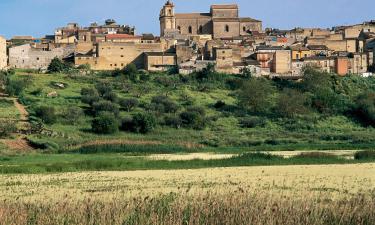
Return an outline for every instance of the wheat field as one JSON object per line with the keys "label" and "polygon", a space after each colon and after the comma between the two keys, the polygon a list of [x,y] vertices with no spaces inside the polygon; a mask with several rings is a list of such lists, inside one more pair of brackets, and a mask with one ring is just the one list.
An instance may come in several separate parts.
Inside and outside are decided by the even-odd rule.
{"label": "wheat field", "polygon": [[27,175],[0,175],[0,224],[297,224],[330,224],[342,221],[341,224],[370,224],[375,218],[375,164],[360,164],[354,165],[281,166],[259,167],[223,168],[191,170],[112,172],[97,172]]}

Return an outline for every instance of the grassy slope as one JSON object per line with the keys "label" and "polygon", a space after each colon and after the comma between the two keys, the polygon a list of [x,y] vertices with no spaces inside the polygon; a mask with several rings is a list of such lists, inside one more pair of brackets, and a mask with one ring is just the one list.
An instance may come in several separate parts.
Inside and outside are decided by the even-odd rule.
{"label": "grassy slope", "polygon": [[[285,121],[280,119],[268,120],[265,128],[258,128],[246,129],[239,126],[237,117],[232,114],[215,110],[212,106],[216,101],[221,100],[234,105],[236,101],[232,91],[219,88],[211,89],[207,92],[198,91],[197,87],[186,85],[177,85],[176,89],[165,88],[161,85],[154,82],[149,82],[147,91],[142,89],[143,84],[133,84],[123,89],[117,89],[116,91],[120,97],[134,97],[141,92],[140,102],[147,104],[153,96],[165,94],[168,90],[170,98],[182,103],[183,96],[188,96],[195,105],[204,107],[209,116],[215,116],[219,119],[211,123],[207,129],[198,131],[186,129],[177,129],[166,127],[159,127],[148,135],[141,135],[122,132],[109,136],[97,135],[89,132],[91,118],[87,116],[79,126],[69,126],[60,123],[47,127],[55,131],[54,137],[30,136],[32,140],[54,142],[62,149],[94,140],[120,139],[137,141],[143,140],[159,141],[167,145],[192,145],[203,144],[207,146],[219,146],[221,150],[225,148],[238,148],[242,151],[262,149],[279,150],[308,149],[355,149],[372,148],[375,144],[372,140],[373,128],[364,128],[343,116],[321,118],[314,124],[301,124],[308,127],[301,130],[297,122],[285,127]],[[83,106],[80,100],[80,88],[93,86],[94,80],[114,81],[115,78],[86,78],[72,79],[64,75],[34,74],[31,86],[27,88],[25,95],[26,103],[33,107],[37,105],[54,105],[58,111],[70,106]],[[69,84],[66,89],[58,89],[52,86],[50,82],[61,82]],[[59,96],[55,98],[47,97],[47,93],[57,91]],[[42,94],[38,96],[31,94],[39,88],[43,89]],[[125,116],[129,113],[122,111],[120,115]],[[143,111],[140,107],[134,112]]]}

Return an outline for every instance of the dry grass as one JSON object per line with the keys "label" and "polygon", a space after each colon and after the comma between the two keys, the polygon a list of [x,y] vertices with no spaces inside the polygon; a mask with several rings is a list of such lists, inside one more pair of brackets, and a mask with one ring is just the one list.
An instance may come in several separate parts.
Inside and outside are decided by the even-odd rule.
{"label": "dry grass", "polygon": [[375,164],[360,164],[354,165],[290,166],[223,168],[191,170],[161,171],[105,172],[28,175],[0,175],[0,224],[371,224],[375,219],[375,197],[373,193],[375,185]]}

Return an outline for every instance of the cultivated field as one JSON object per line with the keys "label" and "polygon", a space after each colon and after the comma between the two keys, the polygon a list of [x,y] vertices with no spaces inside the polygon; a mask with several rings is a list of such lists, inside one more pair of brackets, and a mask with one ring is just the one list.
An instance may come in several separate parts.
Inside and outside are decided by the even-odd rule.
{"label": "cultivated field", "polygon": [[[210,216],[215,207],[219,211],[219,202],[224,201],[227,208],[236,218],[227,218],[223,224],[229,224],[236,221],[252,221],[256,223],[265,222],[269,224],[273,224],[278,221],[285,221],[281,224],[294,224],[281,213],[307,213],[302,209],[291,207],[291,203],[311,207],[311,215],[298,215],[311,221],[305,224],[317,224],[323,220],[312,220],[315,213],[321,212],[325,207],[337,204],[343,206],[354,199],[361,198],[362,204],[372,202],[375,183],[375,164],[359,164],[357,165],[282,166],[229,168],[200,169],[196,170],[109,172],[96,172],[32,175],[0,175],[0,221],[14,221],[8,224],[15,224],[30,220],[32,224],[45,224],[49,221],[63,221],[76,218],[80,224],[97,224],[89,219],[91,218],[106,224],[121,224],[125,221],[130,222],[125,224],[132,224],[129,219],[138,204],[139,214],[143,210],[150,210],[150,215],[146,214],[134,221],[142,221],[148,224],[185,224],[183,216],[170,210],[189,210],[196,213],[194,207],[188,209],[189,201],[194,201],[202,207],[203,213],[207,213],[207,222],[214,222]],[[77,214],[70,216],[62,214],[76,210],[83,210],[87,207],[86,213],[94,213],[88,217]],[[198,225],[198,219],[202,221],[204,214],[184,219]],[[257,218],[257,215],[250,215],[252,209],[254,214],[261,212],[265,215],[274,214],[274,218]],[[146,209],[146,205],[155,203],[159,204],[157,209],[150,207]],[[355,211],[348,212],[352,216],[358,216]],[[98,213],[98,207],[102,207],[103,214]],[[114,217],[107,217],[106,213],[111,213]],[[339,207],[335,213],[340,213]],[[17,207],[14,212],[9,211]],[[209,204],[214,204],[210,209]],[[368,210],[368,214],[374,213]],[[160,202],[166,201],[164,205]],[[344,214],[342,219],[346,220]]]}

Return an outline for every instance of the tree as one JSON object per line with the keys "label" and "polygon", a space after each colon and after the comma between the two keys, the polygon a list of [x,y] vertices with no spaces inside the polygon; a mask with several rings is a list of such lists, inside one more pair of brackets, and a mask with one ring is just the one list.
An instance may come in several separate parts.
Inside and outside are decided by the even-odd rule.
{"label": "tree", "polygon": [[296,90],[292,89],[284,89],[281,94],[277,97],[277,111],[281,116],[286,117],[292,118],[297,116],[298,115],[304,114],[309,112],[308,105],[309,105],[309,101],[308,97],[304,94]]}
{"label": "tree", "polygon": [[119,107],[118,105],[106,100],[102,100],[98,102],[96,102],[92,105],[92,109],[95,115],[98,115],[103,112],[110,112],[116,116],[120,115],[119,114]]}
{"label": "tree", "polygon": [[59,73],[64,72],[70,69],[70,66],[62,61],[62,60],[56,57],[51,61],[51,62],[48,67],[48,69],[47,69],[49,73]]}
{"label": "tree", "polygon": [[245,68],[242,68],[240,72],[241,72],[241,76],[248,79],[252,77],[252,73],[248,67],[243,67]]}
{"label": "tree", "polygon": [[81,99],[82,103],[89,104],[91,107],[96,101],[97,103],[100,99],[100,98],[99,94],[97,90],[93,88],[83,88],[81,91]]}
{"label": "tree", "polygon": [[134,82],[138,80],[138,70],[135,64],[131,63],[127,65],[124,70],[126,75],[127,75],[128,79],[129,79]]}
{"label": "tree", "polygon": [[179,107],[176,103],[169,98],[161,95],[162,96],[154,96],[151,101],[151,108],[155,110],[156,111],[167,113],[174,113],[178,111]]}
{"label": "tree", "polygon": [[213,77],[211,76],[215,76],[215,65],[211,63],[208,63],[206,67],[201,70],[202,71],[197,72],[196,77],[199,80],[207,80],[211,78]]}
{"label": "tree", "polygon": [[98,134],[112,134],[118,132],[119,126],[117,118],[111,113],[109,112],[101,112],[92,122],[92,131]]}
{"label": "tree", "polygon": [[0,138],[8,137],[8,136],[17,131],[17,127],[16,122],[12,121],[5,121],[1,120],[0,123]]}
{"label": "tree", "polygon": [[121,99],[119,102],[120,106],[124,108],[129,112],[134,108],[138,106],[139,105],[139,101],[137,99],[133,98],[128,98],[130,99]]}
{"label": "tree", "polygon": [[244,82],[239,93],[239,102],[240,106],[254,113],[267,113],[274,105],[274,99],[275,87],[268,80],[261,78],[253,78]]}
{"label": "tree", "polygon": [[29,80],[25,79],[19,79],[15,80],[11,79],[8,79],[6,83],[5,91],[8,95],[13,96],[19,96],[23,91],[29,84]]}
{"label": "tree", "polygon": [[156,119],[152,114],[142,113],[137,113],[137,114],[133,116],[131,123],[128,123],[128,126],[132,126],[127,128],[127,129],[137,133],[140,133],[145,134],[153,130],[156,126]]}
{"label": "tree", "polygon": [[204,129],[206,125],[206,120],[205,116],[206,114],[204,109],[200,107],[189,107],[188,109],[180,114],[180,119],[183,126],[190,128],[197,129],[197,130]]}
{"label": "tree", "polygon": [[375,127],[375,92],[367,92],[358,96],[355,102],[355,106],[353,110],[354,115],[365,125],[367,126],[371,126]]}
{"label": "tree", "polygon": [[57,119],[56,112],[55,108],[50,106],[39,106],[35,111],[35,115],[40,118],[43,122],[47,124],[51,124],[55,123]]}
{"label": "tree", "polygon": [[66,123],[70,125],[74,125],[78,124],[82,116],[83,118],[84,114],[84,113],[82,109],[78,107],[74,106],[71,106],[63,110],[62,116]]}

